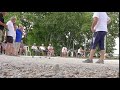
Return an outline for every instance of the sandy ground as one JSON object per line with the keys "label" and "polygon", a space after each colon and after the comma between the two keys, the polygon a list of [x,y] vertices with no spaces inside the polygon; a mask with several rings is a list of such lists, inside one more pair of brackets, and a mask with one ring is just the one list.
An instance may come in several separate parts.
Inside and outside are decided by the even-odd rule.
{"label": "sandy ground", "polygon": [[24,56],[16,57],[12,56],[0,55],[0,78],[119,78],[119,60],[105,60],[105,64],[96,64],[97,59],[94,60],[94,63],[90,64],[84,63],[81,62],[84,60],[86,59],[72,58],[54,57],[51,58],[51,59],[44,57],[40,57],[42,58],[35,56],[33,59],[32,56]]}

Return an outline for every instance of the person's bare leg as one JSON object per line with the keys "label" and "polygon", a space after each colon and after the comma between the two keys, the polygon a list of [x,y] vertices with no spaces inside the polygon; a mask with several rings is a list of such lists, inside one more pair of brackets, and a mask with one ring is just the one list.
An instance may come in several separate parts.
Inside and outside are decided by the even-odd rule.
{"label": "person's bare leg", "polygon": [[22,55],[22,49],[20,47],[19,51],[19,55]]}
{"label": "person's bare leg", "polygon": [[104,64],[104,60],[105,50],[101,50],[100,53],[100,58],[96,63]]}
{"label": "person's bare leg", "polygon": [[18,55],[19,50],[19,46],[16,51],[16,55]]}
{"label": "person's bare leg", "polygon": [[10,55],[10,42],[8,45],[8,55]]}
{"label": "person's bare leg", "polygon": [[100,53],[100,59],[98,60],[104,60],[105,50],[101,50]]}
{"label": "person's bare leg", "polygon": [[93,57],[95,53],[95,49],[91,49],[90,53],[89,60],[93,60]]}
{"label": "person's bare leg", "polygon": [[18,56],[18,52],[16,48],[15,48],[14,52],[15,50],[15,55]]}
{"label": "person's bare leg", "polygon": [[2,55],[2,44],[0,42],[0,52]]}
{"label": "person's bare leg", "polygon": [[17,45],[18,44],[14,43],[13,48],[13,54],[17,56],[18,55],[17,50]]}
{"label": "person's bare leg", "polygon": [[18,53],[16,48],[14,46],[13,48],[13,52],[12,50],[13,54],[13,55],[18,56]]}
{"label": "person's bare leg", "polygon": [[7,45],[6,43],[5,53],[7,56]]}
{"label": "person's bare leg", "polygon": [[6,50],[6,55],[9,55],[10,53],[10,43],[7,43]]}
{"label": "person's bare leg", "polygon": [[63,58],[64,56],[64,51],[63,53]]}
{"label": "person's bare leg", "polygon": [[16,51],[14,47],[12,47],[12,55],[16,55]]}
{"label": "person's bare leg", "polygon": [[9,55],[13,54],[12,53],[12,50],[11,43],[9,43]]}
{"label": "person's bare leg", "polygon": [[51,52],[49,52],[49,56],[48,56],[50,60],[51,55]]}
{"label": "person's bare leg", "polygon": [[64,58],[65,54],[63,51],[63,56]]}
{"label": "person's bare leg", "polygon": [[10,54],[13,55],[14,53],[14,48],[12,43],[10,43]]}
{"label": "person's bare leg", "polygon": [[67,53],[66,51],[65,57],[67,57]]}
{"label": "person's bare leg", "polygon": [[95,49],[91,49],[89,59],[88,59],[82,62],[85,63],[93,63],[93,57],[95,53]]}
{"label": "person's bare leg", "polygon": [[18,56],[19,48],[19,46],[17,45],[15,45],[15,55]]}

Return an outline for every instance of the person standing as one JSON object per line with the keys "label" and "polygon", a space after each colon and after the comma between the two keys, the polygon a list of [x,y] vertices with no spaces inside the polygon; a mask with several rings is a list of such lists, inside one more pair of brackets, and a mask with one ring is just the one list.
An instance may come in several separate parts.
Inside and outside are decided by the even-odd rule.
{"label": "person standing", "polygon": [[6,12],[0,12],[0,48],[2,52],[2,43],[4,34],[3,33],[4,28],[7,28],[7,26],[4,22],[4,16],[8,13]]}
{"label": "person standing", "polygon": [[6,43],[7,41],[6,51],[6,55],[13,55],[14,54],[13,49],[13,40],[15,33],[15,29],[13,23],[15,23],[16,19],[15,17],[12,17],[10,21],[7,22],[8,30],[6,33],[7,37]]}
{"label": "person standing", "polygon": [[106,12],[94,12],[93,17],[93,22],[91,28],[92,33],[93,31],[93,36],[91,45],[91,49],[89,59],[86,60],[82,62],[87,63],[93,63],[93,57],[95,53],[95,51],[97,44],[99,44],[100,54],[100,59],[95,63],[102,63],[103,65],[104,61],[104,56],[105,52],[104,47],[104,38],[108,31],[107,27],[107,23],[108,25],[111,21],[110,16],[109,18]]}
{"label": "person standing", "polygon": [[15,52],[16,56],[17,56],[19,51],[22,38],[23,32],[24,27],[21,25],[20,24],[16,30],[16,34],[15,45],[15,49],[16,47]]}
{"label": "person standing", "polygon": [[38,46],[37,48],[36,43],[34,43],[31,48],[32,52],[33,55],[31,56],[37,56],[38,55],[39,57],[40,51],[38,50]]}
{"label": "person standing", "polygon": [[13,42],[13,48],[12,46],[13,55],[17,56],[16,55],[16,44],[15,46],[16,34],[17,27],[16,23],[13,23],[14,29]]}

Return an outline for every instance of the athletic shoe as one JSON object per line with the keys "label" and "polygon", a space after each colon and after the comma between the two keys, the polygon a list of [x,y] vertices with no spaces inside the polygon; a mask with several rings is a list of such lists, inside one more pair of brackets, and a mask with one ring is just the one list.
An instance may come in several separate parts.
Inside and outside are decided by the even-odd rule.
{"label": "athletic shoe", "polygon": [[92,60],[86,59],[88,60],[83,61],[83,63],[93,63],[93,60]]}
{"label": "athletic shoe", "polygon": [[99,60],[95,63],[104,64],[104,60]]}

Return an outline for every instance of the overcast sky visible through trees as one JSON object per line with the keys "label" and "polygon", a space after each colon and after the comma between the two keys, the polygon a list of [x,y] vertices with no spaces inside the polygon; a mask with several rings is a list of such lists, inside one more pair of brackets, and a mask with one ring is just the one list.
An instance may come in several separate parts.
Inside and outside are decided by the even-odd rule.
{"label": "overcast sky visible through trees", "polygon": [[119,54],[119,38],[117,38],[116,41],[116,46],[114,47],[118,50],[114,50],[114,54]]}

